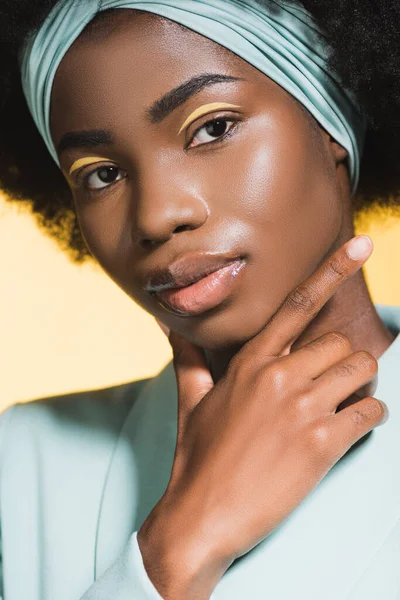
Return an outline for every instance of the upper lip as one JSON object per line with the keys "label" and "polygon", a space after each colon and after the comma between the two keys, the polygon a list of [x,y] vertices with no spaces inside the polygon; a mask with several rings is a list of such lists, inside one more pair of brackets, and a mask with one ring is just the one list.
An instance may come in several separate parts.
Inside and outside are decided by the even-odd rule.
{"label": "upper lip", "polygon": [[197,253],[195,254],[188,254],[172,263],[166,269],[154,269],[144,288],[148,293],[157,293],[167,289],[184,287],[193,283],[229,264],[237,261],[241,259],[239,255],[219,254],[211,254]]}

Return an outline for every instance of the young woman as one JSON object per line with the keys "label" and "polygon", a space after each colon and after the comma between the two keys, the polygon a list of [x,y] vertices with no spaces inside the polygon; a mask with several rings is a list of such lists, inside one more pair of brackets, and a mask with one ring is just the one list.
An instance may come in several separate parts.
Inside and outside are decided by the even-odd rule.
{"label": "young woman", "polygon": [[366,1],[179,0],[158,2],[119,0],[42,0],[3,3],[0,14],[2,47],[1,188],[16,200],[30,198],[33,210],[78,262],[91,255],[127,294],[160,321],[173,346],[174,360],[157,377],[107,389],[15,404],[1,414],[1,486],[2,592],[4,600],[217,599],[398,600],[400,596],[400,421],[398,369],[400,362],[400,308],[373,305],[361,268],[373,250],[369,236],[354,236],[353,214],[376,199],[388,206],[399,199],[398,127],[399,101],[399,5],[394,0]]}

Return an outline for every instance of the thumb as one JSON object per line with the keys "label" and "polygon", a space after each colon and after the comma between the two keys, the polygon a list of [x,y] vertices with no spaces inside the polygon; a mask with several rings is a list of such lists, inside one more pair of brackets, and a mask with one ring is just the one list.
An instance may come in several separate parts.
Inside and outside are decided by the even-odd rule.
{"label": "thumb", "polygon": [[203,398],[214,386],[213,379],[207,364],[205,353],[203,349],[193,344],[176,332],[170,330],[169,339],[173,352],[173,363],[177,381],[178,393],[178,401],[179,413],[189,414]]}

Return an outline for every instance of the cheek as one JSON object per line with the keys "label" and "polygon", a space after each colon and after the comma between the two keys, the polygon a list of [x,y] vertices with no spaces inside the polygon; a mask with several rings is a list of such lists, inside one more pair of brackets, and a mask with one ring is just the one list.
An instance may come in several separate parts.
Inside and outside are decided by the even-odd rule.
{"label": "cheek", "polygon": [[241,223],[246,234],[246,245],[250,255],[247,279],[239,302],[236,306],[238,322],[242,322],[239,313],[247,315],[243,335],[250,335],[259,330],[278,308],[288,293],[314,271],[333,245],[341,230],[342,216],[342,203],[334,172],[334,167],[321,140],[311,131],[306,119],[295,122],[286,119],[266,128],[260,126],[242,141],[240,152],[233,162],[230,179],[226,182],[224,197],[230,201],[230,215],[237,222]]}
{"label": "cheek", "polygon": [[317,134],[313,132],[305,117],[301,119],[286,115],[285,119],[272,119],[262,118],[254,119],[228,159],[229,168],[225,168],[221,189],[225,190],[224,197],[228,197],[230,206],[236,211],[240,218],[264,224],[275,222],[284,223],[288,226],[295,225],[294,230],[300,230],[306,223],[308,228],[321,225],[321,221],[329,220],[335,215],[338,202],[338,191],[333,175],[332,168],[322,141],[318,139]]}
{"label": "cheek", "polygon": [[310,131],[311,127],[305,117],[287,117],[269,122],[267,127],[255,123],[243,143],[231,169],[234,176],[227,182],[228,196],[235,218],[247,224],[257,234],[257,246],[263,246],[270,256],[275,253],[276,259],[286,263],[286,268],[290,272],[289,261],[305,272],[308,264],[312,266],[316,259],[326,252],[333,242],[340,229],[342,213],[339,190],[333,170],[334,166],[318,134]]}
{"label": "cheek", "polygon": [[120,193],[116,192],[101,200],[96,200],[83,206],[81,204],[77,213],[78,222],[84,239],[91,253],[104,269],[112,278],[115,274],[124,269],[129,262],[132,242],[130,227],[131,220],[130,205],[122,196],[122,189]]}

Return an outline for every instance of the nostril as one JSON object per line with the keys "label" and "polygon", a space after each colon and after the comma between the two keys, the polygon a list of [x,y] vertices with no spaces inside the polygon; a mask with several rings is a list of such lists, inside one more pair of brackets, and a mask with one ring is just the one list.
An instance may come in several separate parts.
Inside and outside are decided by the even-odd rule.
{"label": "nostril", "polygon": [[150,239],[142,239],[140,243],[143,249],[147,249],[151,248],[154,244],[154,242]]}
{"label": "nostril", "polygon": [[183,231],[190,230],[193,228],[188,225],[182,225],[175,228],[174,233],[177,233]]}
{"label": "nostril", "polygon": [[[143,249],[149,249],[158,244],[164,243],[166,241],[172,236],[170,234],[168,237],[156,239],[148,238],[142,238],[139,243]],[[195,228],[188,224],[178,226],[173,230],[173,234],[178,233],[182,231],[191,230]]]}

